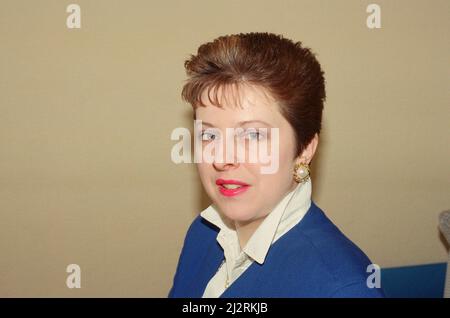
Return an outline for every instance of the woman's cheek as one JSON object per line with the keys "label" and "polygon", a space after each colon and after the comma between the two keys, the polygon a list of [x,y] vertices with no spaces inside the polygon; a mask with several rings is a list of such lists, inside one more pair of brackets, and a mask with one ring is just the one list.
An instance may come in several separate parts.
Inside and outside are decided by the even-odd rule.
{"label": "woman's cheek", "polygon": [[198,163],[197,165],[197,169],[202,183],[206,190],[207,190],[208,186],[208,181],[210,178],[210,174],[209,170],[211,170],[203,163]]}

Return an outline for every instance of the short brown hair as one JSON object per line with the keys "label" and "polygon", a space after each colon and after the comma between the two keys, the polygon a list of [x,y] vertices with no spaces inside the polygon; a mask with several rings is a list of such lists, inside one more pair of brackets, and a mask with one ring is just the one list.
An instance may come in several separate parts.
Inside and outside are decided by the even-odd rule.
{"label": "short brown hair", "polygon": [[[318,61],[310,49],[302,46],[302,42],[296,42],[271,33],[257,33],[251,32],[222,36],[200,46],[196,55],[192,55],[184,63],[188,78],[182,90],[182,98],[194,107],[205,106],[201,98],[202,93],[207,89],[209,101],[216,106],[221,107],[217,97],[217,89],[224,86],[243,83],[255,85],[265,88],[279,104],[280,112],[293,127],[297,143],[296,155],[301,154],[316,133],[320,134],[323,106],[326,96],[324,74]],[[211,91],[215,92],[213,101],[210,96]]]}

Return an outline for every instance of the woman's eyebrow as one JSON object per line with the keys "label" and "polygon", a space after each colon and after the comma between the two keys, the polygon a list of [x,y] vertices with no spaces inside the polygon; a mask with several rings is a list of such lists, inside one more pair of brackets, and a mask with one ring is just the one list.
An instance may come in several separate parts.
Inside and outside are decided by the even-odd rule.
{"label": "woman's eyebrow", "polygon": [[[249,124],[256,123],[260,123],[266,125],[270,127],[272,127],[272,125],[262,120],[246,120],[248,121],[244,121],[238,122],[238,126],[243,126]],[[201,120],[202,125],[213,127],[215,127],[214,125],[208,122],[202,121]]]}
{"label": "woman's eyebrow", "polygon": [[214,125],[208,122],[207,122],[200,120],[202,125],[210,126],[211,127],[216,127]]}
{"label": "woman's eyebrow", "polygon": [[242,121],[238,123],[241,126],[252,123],[261,123],[270,127],[272,127],[272,125],[262,120],[250,120],[246,121]]}

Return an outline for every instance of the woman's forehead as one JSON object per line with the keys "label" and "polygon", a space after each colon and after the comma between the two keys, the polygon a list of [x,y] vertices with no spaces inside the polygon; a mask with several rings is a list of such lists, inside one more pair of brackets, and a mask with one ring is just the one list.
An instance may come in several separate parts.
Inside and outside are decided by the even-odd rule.
{"label": "woman's forehead", "polygon": [[199,106],[195,108],[195,119],[210,119],[218,122],[223,121],[232,121],[234,122],[255,120],[268,121],[272,124],[276,124],[276,118],[280,115],[275,101],[265,89],[254,85],[234,85],[232,86],[222,87],[215,89],[205,90],[202,94],[202,100],[203,106]]}
{"label": "woman's forehead", "polygon": [[261,105],[270,105],[276,103],[268,91],[264,88],[260,86],[243,82],[241,83],[237,83],[205,88],[201,94],[201,100],[204,106],[214,106],[235,109],[235,108],[250,109],[254,106]]}
{"label": "woman's forehead", "polygon": [[195,119],[200,120],[209,126],[216,127],[237,127],[246,125],[278,127],[282,118],[281,114],[271,105],[258,103],[260,104],[249,105],[246,107],[241,108],[237,107],[219,107],[211,105],[208,105],[204,107],[199,107],[195,110],[196,114]]}

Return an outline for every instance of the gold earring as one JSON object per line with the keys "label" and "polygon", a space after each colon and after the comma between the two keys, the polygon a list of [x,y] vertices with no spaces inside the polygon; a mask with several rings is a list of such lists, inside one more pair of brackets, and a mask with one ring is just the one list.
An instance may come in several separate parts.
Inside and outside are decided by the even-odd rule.
{"label": "gold earring", "polygon": [[297,163],[296,165],[295,163],[294,171],[293,176],[294,174],[294,180],[298,183],[303,183],[307,181],[310,177],[310,169],[308,164],[306,163]]}

